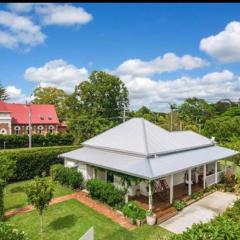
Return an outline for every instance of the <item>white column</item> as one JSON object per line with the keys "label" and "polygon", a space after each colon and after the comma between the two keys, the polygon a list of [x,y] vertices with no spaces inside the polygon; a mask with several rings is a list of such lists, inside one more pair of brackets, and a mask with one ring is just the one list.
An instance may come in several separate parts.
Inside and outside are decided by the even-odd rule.
{"label": "white column", "polygon": [[225,158],[224,163],[224,172],[228,171],[227,170],[227,160]]}
{"label": "white column", "polygon": [[170,179],[170,204],[174,203],[173,202],[173,174],[171,174]]}
{"label": "white column", "polygon": [[218,165],[218,161],[215,161],[215,184],[217,184],[217,178],[218,168],[217,170]]}
{"label": "white column", "polygon": [[206,164],[204,164],[203,169],[203,187],[205,190],[206,186]]}
{"label": "white column", "polygon": [[149,181],[149,210],[152,210],[152,192],[151,185],[151,181]]}
{"label": "white column", "polygon": [[125,199],[125,203],[128,203],[128,187],[127,183],[125,183],[125,187],[127,190],[126,189]]}
{"label": "white column", "polygon": [[96,169],[97,168],[93,167],[93,179],[97,178],[96,177]]}
{"label": "white column", "polygon": [[191,188],[192,186],[191,181],[192,183],[191,174],[191,168],[189,168],[188,171],[188,194],[190,197],[192,193],[192,189]]}

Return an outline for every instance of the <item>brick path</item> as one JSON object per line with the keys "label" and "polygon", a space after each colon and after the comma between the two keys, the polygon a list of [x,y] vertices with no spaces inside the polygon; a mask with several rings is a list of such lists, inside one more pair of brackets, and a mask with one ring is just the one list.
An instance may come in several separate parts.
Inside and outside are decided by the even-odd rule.
{"label": "brick path", "polygon": [[[102,203],[96,201],[89,197],[86,193],[81,191],[82,192],[79,192],[60,197],[54,198],[50,203],[50,205],[66,201],[70,199],[75,199],[80,202],[88,206],[96,211],[101,214],[102,214],[111,219],[115,222],[119,224],[123,227],[129,230],[131,230],[135,228],[135,226],[130,223],[129,219],[123,216],[119,213],[113,210],[108,206]],[[7,217],[11,217],[21,213],[31,212],[35,208],[31,205],[28,205],[28,206],[21,208],[16,209],[6,212],[5,215]]]}

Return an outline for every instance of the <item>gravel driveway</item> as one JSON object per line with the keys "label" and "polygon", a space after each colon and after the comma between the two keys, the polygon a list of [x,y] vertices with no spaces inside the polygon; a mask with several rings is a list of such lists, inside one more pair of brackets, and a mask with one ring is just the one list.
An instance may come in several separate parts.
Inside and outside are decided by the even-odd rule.
{"label": "gravel driveway", "polygon": [[175,216],[164,222],[159,225],[175,233],[180,233],[184,231],[187,227],[191,227],[192,223],[197,223],[201,221],[203,222],[207,222],[211,219],[220,214],[238,198],[235,194],[222,192],[217,191],[190,205],[185,208]]}

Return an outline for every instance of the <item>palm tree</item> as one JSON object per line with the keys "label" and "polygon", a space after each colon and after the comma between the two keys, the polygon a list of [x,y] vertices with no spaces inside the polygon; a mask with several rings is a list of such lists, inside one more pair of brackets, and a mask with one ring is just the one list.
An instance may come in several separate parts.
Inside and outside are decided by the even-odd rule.
{"label": "palm tree", "polygon": [[174,103],[169,103],[170,109],[171,109],[170,122],[170,131],[173,131],[173,111],[177,109],[177,105]]}

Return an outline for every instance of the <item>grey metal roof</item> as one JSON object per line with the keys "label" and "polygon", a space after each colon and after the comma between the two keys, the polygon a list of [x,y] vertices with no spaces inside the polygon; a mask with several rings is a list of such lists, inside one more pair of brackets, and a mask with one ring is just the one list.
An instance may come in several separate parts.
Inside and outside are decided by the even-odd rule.
{"label": "grey metal roof", "polygon": [[166,176],[172,173],[183,171],[191,167],[191,168],[207,163],[226,158],[233,156],[237,154],[237,152],[229,149],[217,146],[211,146],[202,148],[184,151],[176,153],[172,153],[153,158],[147,159],[149,158],[124,153],[88,147],[85,147],[66,153],[59,155],[65,158],[83,162],[92,165],[115,171],[121,172],[127,174],[140,177],[146,179],[154,179]]}
{"label": "grey metal roof", "polygon": [[98,148],[111,150],[135,154],[143,156],[148,156],[154,154],[164,154],[184,150],[197,148],[205,146],[210,146],[214,145],[211,140],[203,136],[198,134],[191,131],[170,132],[142,118],[132,118],[130,120],[100,134],[99,135],[88,140],[83,143],[84,146],[89,146]]}

